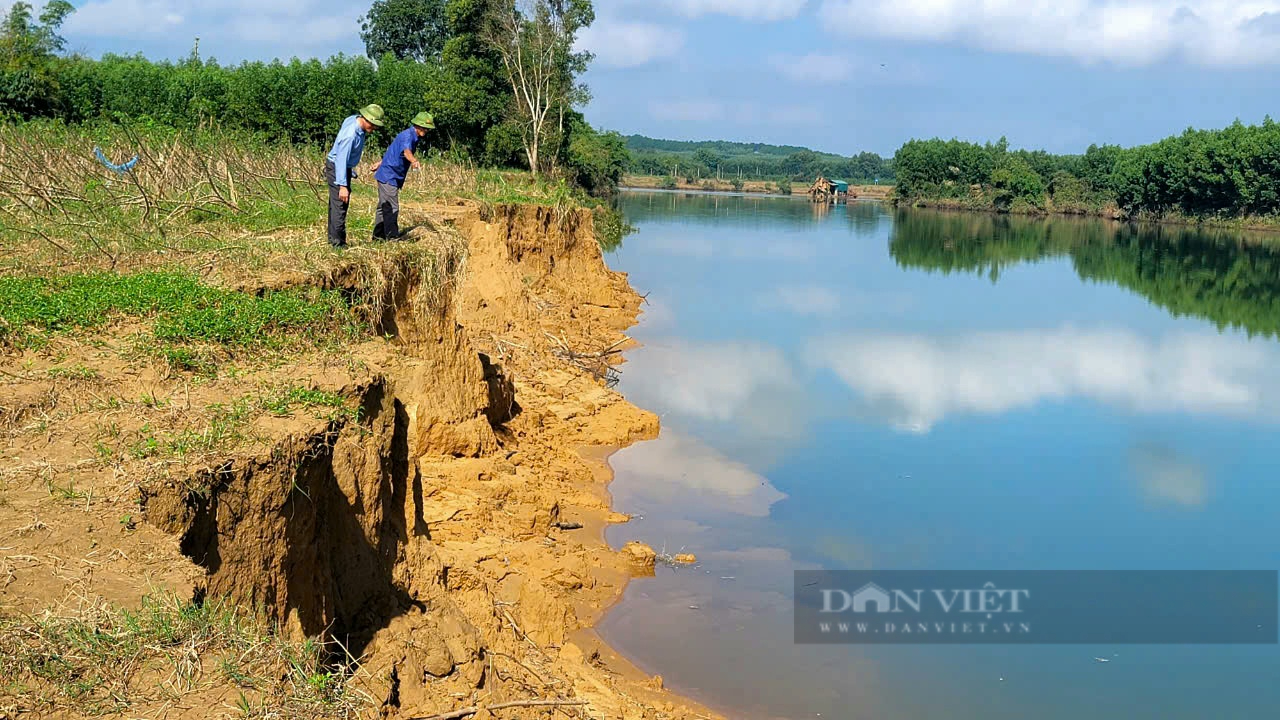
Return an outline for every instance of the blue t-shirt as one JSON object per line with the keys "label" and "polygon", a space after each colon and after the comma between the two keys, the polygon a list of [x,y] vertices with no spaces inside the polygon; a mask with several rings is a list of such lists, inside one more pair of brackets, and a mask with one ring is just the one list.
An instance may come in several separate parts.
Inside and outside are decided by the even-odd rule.
{"label": "blue t-shirt", "polygon": [[335,166],[335,179],[334,186],[347,186],[349,173],[361,161],[366,134],[358,122],[358,115],[352,115],[345,120],[341,127],[334,144],[327,157]]}
{"label": "blue t-shirt", "polygon": [[420,139],[415,128],[410,127],[396,136],[384,155],[381,166],[375,174],[375,179],[379,182],[402,187],[410,165],[409,161],[404,155],[405,150],[414,150]]}

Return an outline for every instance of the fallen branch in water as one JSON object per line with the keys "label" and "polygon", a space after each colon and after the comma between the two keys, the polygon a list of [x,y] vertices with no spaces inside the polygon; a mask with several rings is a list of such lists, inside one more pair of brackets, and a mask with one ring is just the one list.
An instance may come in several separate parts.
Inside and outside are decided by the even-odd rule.
{"label": "fallen branch in water", "polygon": [[[581,700],[527,700],[525,701],[517,701],[488,705],[484,709],[491,711],[520,707],[569,706],[581,706],[588,705],[587,701]],[[410,720],[457,720],[477,713],[482,709],[476,706],[472,706],[450,712],[431,716],[421,716],[410,718]]]}

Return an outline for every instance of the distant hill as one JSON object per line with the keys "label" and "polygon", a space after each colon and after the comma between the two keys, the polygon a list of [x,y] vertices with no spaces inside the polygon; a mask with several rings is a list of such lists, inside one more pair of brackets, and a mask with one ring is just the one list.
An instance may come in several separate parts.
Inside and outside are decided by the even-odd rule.
{"label": "distant hill", "polygon": [[747,143],[718,140],[710,141],[685,141],[658,139],[639,135],[630,135],[625,137],[628,149],[634,151],[648,151],[674,153],[693,153],[700,149],[706,149],[724,156],[763,155],[767,156],[784,157],[800,151],[817,152],[801,146],[782,146],[763,143]]}
{"label": "distant hill", "polygon": [[625,138],[630,157],[627,172],[636,175],[659,176],[680,176],[690,183],[706,178],[810,182],[819,175],[866,183],[891,181],[894,175],[891,161],[876,154],[864,152],[852,157],[815,151],[805,147],[724,141],[687,141],[656,139],[641,135],[630,135]]}

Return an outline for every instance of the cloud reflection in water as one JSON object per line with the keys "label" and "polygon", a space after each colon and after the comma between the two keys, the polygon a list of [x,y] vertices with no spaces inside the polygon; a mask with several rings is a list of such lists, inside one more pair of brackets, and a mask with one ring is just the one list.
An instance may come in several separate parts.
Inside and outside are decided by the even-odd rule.
{"label": "cloud reflection in water", "polygon": [[1272,418],[1280,382],[1280,354],[1264,344],[1224,335],[1175,334],[1156,342],[1123,330],[1079,330],[1068,327],[1060,329],[978,333],[967,337],[940,338],[921,335],[837,335],[809,344],[812,365],[829,370],[860,396],[871,411],[901,429],[924,433],[952,414],[997,414],[1030,407],[1043,401],[1086,398],[1138,412],[1206,413],[1245,418]]}

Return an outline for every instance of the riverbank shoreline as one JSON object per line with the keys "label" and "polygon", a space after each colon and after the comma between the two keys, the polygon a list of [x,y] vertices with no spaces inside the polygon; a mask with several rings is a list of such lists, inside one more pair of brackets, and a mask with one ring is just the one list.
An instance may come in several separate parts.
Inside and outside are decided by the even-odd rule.
{"label": "riverbank shoreline", "polygon": [[1110,206],[1099,209],[1011,209],[1001,210],[989,204],[980,204],[952,198],[916,198],[908,199],[889,197],[885,201],[893,207],[907,209],[923,209],[948,212],[1008,215],[1031,218],[1086,218],[1141,225],[1162,225],[1272,234],[1280,234],[1280,218],[1201,219],[1177,215],[1127,217],[1117,208]]}
{"label": "riverbank shoreline", "polygon": [[[272,637],[343,649],[353,661],[349,676],[318,669],[313,677],[346,684],[340,709],[299,680],[307,704],[264,680],[295,675],[267,667],[261,681],[248,681],[233,659],[152,642],[160,656],[144,664],[105,659],[78,672],[114,673],[77,690],[25,669],[0,694],[4,711],[92,716],[94,694],[131,714],[180,718],[285,703],[278,717],[425,717],[458,712],[520,720],[544,718],[549,704],[571,714],[646,720],[715,717],[714,712],[672,694],[600,641],[590,628],[621,596],[632,577],[653,574],[652,560],[610,550],[603,529],[626,519],[609,505],[607,455],[582,457],[578,447],[610,448],[657,436],[658,418],[621,398],[608,381],[642,302],[624,275],[606,267],[589,211],[460,202],[435,205],[406,204],[403,217],[418,228],[403,244],[363,245],[329,257],[321,270],[235,276],[213,263],[205,278],[260,298],[285,288],[340,288],[381,298],[379,334],[333,356],[321,352],[251,358],[200,377],[138,361],[131,353],[133,333],[148,321],[124,321],[1,357],[5,395],[0,526],[10,548],[0,598],[6,628],[36,616],[108,633],[102,624],[162,597],[175,614],[229,599],[250,613],[259,608]],[[227,408],[237,397],[236,442],[190,453],[191,439],[228,426]],[[277,400],[254,400],[278,388],[336,409],[323,412]],[[35,630],[16,634],[36,655],[62,653]],[[400,263],[423,245],[440,276]],[[173,661],[191,669],[181,687],[169,686]]]}
{"label": "riverbank shoreline", "polygon": [[[791,194],[780,192],[778,181],[744,180],[740,189],[736,188],[732,182],[723,180],[703,179],[690,183],[683,179],[677,179],[674,187],[664,187],[664,183],[673,179],[656,176],[639,176],[629,175],[622,178],[619,189],[632,190],[653,190],[760,196],[793,197],[807,200],[807,186],[802,183],[791,183]],[[850,190],[857,199],[873,199],[882,200],[888,198],[894,187],[890,185],[851,185]]]}

